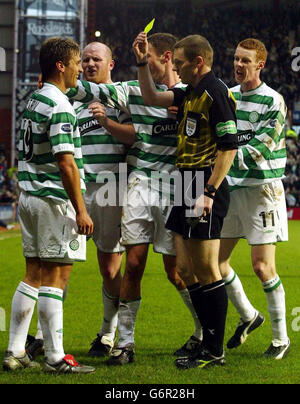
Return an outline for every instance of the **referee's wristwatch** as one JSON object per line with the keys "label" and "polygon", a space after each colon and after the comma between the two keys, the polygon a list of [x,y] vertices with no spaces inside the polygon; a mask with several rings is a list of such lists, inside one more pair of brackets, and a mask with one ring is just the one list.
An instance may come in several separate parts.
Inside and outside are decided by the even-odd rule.
{"label": "referee's wristwatch", "polygon": [[210,184],[206,184],[205,186],[205,190],[204,195],[205,195],[210,198],[213,199],[214,199],[215,194],[217,190],[214,185]]}

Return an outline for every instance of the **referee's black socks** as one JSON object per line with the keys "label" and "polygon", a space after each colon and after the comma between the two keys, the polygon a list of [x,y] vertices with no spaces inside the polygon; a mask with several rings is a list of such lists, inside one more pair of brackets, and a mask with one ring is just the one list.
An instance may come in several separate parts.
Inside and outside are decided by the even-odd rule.
{"label": "referee's black socks", "polygon": [[221,356],[223,353],[223,347],[228,300],[223,279],[219,281],[215,282],[201,287],[199,283],[187,287],[188,288],[192,302],[200,322],[203,328],[203,344],[210,352],[213,356]]}

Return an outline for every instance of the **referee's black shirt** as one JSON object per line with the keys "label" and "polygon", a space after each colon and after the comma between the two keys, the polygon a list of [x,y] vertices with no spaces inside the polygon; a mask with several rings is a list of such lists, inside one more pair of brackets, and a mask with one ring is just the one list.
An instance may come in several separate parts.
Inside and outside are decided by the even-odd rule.
{"label": "referee's black shirt", "polygon": [[178,117],[179,126],[178,129],[178,138],[177,157],[176,164],[178,168],[197,169],[208,167],[213,165],[217,154],[217,150],[230,150],[238,148],[238,144],[236,124],[236,102],[231,92],[228,88],[220,79],[216,78],[212,71],[204,76],[196,88],[189,85],[186,89],[176,88],[169,90],[174,92],[174,105],[179,106]]}

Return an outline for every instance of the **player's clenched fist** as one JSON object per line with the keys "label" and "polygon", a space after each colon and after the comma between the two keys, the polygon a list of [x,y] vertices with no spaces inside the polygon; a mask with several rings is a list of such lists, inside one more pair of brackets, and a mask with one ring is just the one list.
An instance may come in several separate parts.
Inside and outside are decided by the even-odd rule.
{"label": "player's clenched fist", "polygon": [[141,63],[147,61],[148,46],[147,35],[144,31],[140,33],[139,33],[132,45],[134,53],[136,57],[137,63]]}
{"label": "player's clenched fist", "polygon": [[95,120],[96,118],[100,125],[105,126],[107,121],[107,118],[106,109],[104,105],[98,102],[94,102],[96,103],[91,103],[88,107],[88,108],[93,115]]}
{"label": "player's clenched fist", "polygon": [[76,220],[78,228],[78,233],[81,234],[86,235],[90,235],[92,234],[94,229],[94,225],[92,220],[85,209],[81,210],[83,211],[78,212],[76,216]]}

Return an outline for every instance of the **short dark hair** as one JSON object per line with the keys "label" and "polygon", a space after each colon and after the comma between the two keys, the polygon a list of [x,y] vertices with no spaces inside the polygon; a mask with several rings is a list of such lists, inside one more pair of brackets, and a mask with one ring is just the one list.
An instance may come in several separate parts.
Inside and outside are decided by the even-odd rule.
{"label": "short dark hair", "polygon": [[159,56],[163,54],[164,52],[168,51],[172,51],[173,48],[175,44],[178,40],[174,35],[167,33],[156,33],[151,35],[147,38],[149,43],[155,48],[156,52]]}
{"label": "short dark hair", "polygon": [[178,41],[174,46],[174,49],[183,48],[185,57],[191,62],[198,56],[203,56],[204,62],[207,66],[211,67],[213,63],[213,50],[208,40],[204,37],[200,35],[190,35]]}
{"label": "short dark hair", "polygon": [[71,58],[74,54],[80,54],[80,48],[78,44],[70,38],[56,37],[46,39],[41,46],[39,56],[39,62],[42,75],[42,80],[43,82],[47,80],[55,73],[56,69],[56,62],[61,61],[67,67],[69,63]]}

